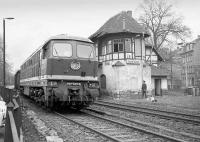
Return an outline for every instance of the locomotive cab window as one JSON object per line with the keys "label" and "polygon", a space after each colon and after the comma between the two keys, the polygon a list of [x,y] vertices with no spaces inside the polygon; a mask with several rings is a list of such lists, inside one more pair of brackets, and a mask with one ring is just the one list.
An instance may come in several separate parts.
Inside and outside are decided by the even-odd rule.
{"label": "locomotive cab window", "polygon": [[42,49],[41,53],[42,51],[41,55],[42,53],[41,57],[42,59],[46,59],[46,58],[50,57],[50,53],[49,44],[47,42]]}
{"label": "locomotive cab window", "polygon": [[70,43],[66,43],[62,42],[64,43],[54,43],[53,46],[53,56],[64,57],[71,57],[72,55],[72,45]]}
{"label": "locomotive cab window", "polygon": [[79,44],[77,46],[77,56],[81,58],[94,58],[94,52],[93,47],[89,45]]}

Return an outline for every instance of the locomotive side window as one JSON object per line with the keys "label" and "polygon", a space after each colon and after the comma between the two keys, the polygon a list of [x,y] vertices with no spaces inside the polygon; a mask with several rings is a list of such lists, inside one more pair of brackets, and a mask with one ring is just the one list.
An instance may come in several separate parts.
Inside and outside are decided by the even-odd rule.
{"label": "locomotive side window", "polygon": [[68,43],[54,43],[53,46],[53,56],[66,57],[71,57],[72,55],[72,45]]}
{"label": "locomotive side window", "polygon": [[43,48],[43,55],[42,59],[45,59],[49,57],[50,55],[49,45],[47,43]]}
{"label": "locomotive side window", "polygon": [[94,58],[94,54],[93,47],[89,45],[79,44],[77,46],[77,56],[81,58]]}

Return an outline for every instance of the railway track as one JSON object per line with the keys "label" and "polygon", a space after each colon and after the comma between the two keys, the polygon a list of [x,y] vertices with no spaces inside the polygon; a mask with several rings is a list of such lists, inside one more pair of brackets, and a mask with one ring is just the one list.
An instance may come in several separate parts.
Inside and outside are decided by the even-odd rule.
{"label": "railway track", "polygon": [[141,107],[134,105],[126,105],[114,103],[102,101],[99,101],[94,103],[95,105],[104,106],[117,109],[130,111],[133,112],[142,113],[155,116],[158,116],[162,118],[169,119],[174,119],[178,121],[183,121],[189,123],[196,124],[200,125],[200,116],[187,114],[174,112],[161,110],[156,110],[151,108]]}
{"label": "railway track", "polygon": [[[110,116],[101,115],[85,112],[87,111],[81,111],[81,112],[80,116],[66,115],[55,112],[58,115],[77,124],[90,130],[96,133],[105,137],[109,140],[119,142],[135,142],[146,141],[144,142],[153,141],[165,141],[182,142],[186,142],[184,139],[177,138],[170,135],[163,134],[160,132],[156,132],[140,126],[131,124],[130,121],[126,120],[120,121],[122,120],[120,120],[114,116],[111,117],[115,117],[115,119],[111,118],[108,117]],[[187,142],[191,142],[193,141],[195,142],[195,140],[190,139],[189,138]],[[102,112],[97,112],[102,114],[104,113]]]}
{"label": "railway track", "polygon": [[[59,114],[61,113],[55,112],[56,114],[55,116],[54,113],[47,113],[41,112],[40,117],[42,114],[42,120],[44,121],[50,126],[58,131],[63,139],[65,140],[69,139],[69,138],[68,134],[71,128],[71,127],[75,127],[79,132],[82,131],[87,131],[86,129],[90,130],[91,136],[87,137],[90,138],[94,141],[107,141],[128,142],[132,142],[136,141],[138,142],[142,141],[149,142],[149,141],[156,142],[161,141],[190,142],[198,142],[198,137],[193,139],[191,135],[182,136],[185,137],[183,138],[180,136],[181,134],[171,132],[167,132],[168,134],[162,132],[161,128],[156,128],[152,126],[147,126],[147,124],[138,124],[138,122],[134,122],[129,119],[112,115],[107,113],[95,110],[95,114],[93,110],[87,109],[85,113],[84,109],[82,112]],[[75,126],[73,123],[69,123],[70,120],[75,123],[79,125]],[[70,135],[71,140],[76,138],[71,138],[72,136]],[[88,140],[84,137],[86,141],[91,141],[89,140]],[[186,137],[191,137],[189,138],[185,138]],[[69,120],[68,122],[66,119]],[[77,132],[77,130],[74,131]],[[98,140],[95,139],[100,139]]]}
{"label": "railway track", "polygon": [[170,136],[171,138],[171,136],[177,139],[181,139],[186,140],[190,142],[195,141],[200,141],[200,136],[188,133],[175,131],[159,125],[155,125],[150,123],[142,122],[144,121],[135,120],[125,117],[110,113],[109,112],[101,111],[95,109],[87,108],[86,111],[90,111],[104,116],[105,117],[110,117],[110,118],[115,120],[125,122],[123,123],[128,124],[132,126],[136,126],[142,129],[148,130],[158,134],[158,133],[167,137]]}

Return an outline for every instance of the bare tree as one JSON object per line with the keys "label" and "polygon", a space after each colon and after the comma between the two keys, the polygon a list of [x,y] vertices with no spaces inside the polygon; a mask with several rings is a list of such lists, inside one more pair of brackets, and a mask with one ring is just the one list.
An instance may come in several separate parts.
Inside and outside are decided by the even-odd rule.
{"label": "bare tree", "polygon": [[188,37],[191,33],[190,29],[187,26],[183,25],[183,21],[182,23],[183,18],[180,16],[176,16],[175,12],[172,11],[172,4],[169,3],[165,0],[144,0],[144,2],[141,6],[143,12],[139,19],[140,22],[146,26],[151,35],[151,41],[154,46],[155,49],[158,49],[162,47],[162,46],[165,42],[169,42],[173,40],[173,38],[184,40],[185,37]]}

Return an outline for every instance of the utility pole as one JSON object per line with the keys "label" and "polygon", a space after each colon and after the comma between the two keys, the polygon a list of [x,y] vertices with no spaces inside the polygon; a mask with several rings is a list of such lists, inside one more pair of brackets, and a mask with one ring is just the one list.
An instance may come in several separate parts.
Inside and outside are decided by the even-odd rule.
{"label": "utility pole", "polygon": [[172,69],[173,65],[171,61],[171,89],[173,89],[173,73]]}
{"label": "utility pole", "polygon": [[187,52],[186,54],[185,58],[186,56],[185,61],[185,70],[186,82],[186,87],[188,87],[188,80],[187,67]]}
{"label": "utility pole", "polygon": [[6,68],[5,55],[5,50],[6,52],[5,47],[5,20],[8,19],[6,20],[11,20],[15,18],[10,17],[8,18],[3,18],[3,86],[5,89],[6,85]]}
{"label": "utility pole", "polygon": [[170,49],[170,56],[171,60],[170,58],[171,62],[170,60],[171,68],[171,81],[170,79],[171,83],[171,88],[169,89],[173,89],[173,69],[172,71],[173,63],[172,65],[173,61],[173,60],[171,48]]}
{"label": "utility pole", "polygon": [[145,40],[144,36],[144,32],[143,31],[141,38],[141,43],[140,41],[141,45],[141,86],[143,83],[144,78],[143,74],[144,70],[143,72],[144,68],[144,64],[145,58],[143,60],[143,51],[145,54],[145,43],[144,44],[144,51],[142,50],[143,46],[143,42],[145,42]]}
{"label": "utility pole", "polygon": [[6,83],[5,78],[6,78],[5,75],[5,71],[6,73],[5,68],[5,19],[3,19],[3,86],[5,89],[6,85],[5,81]]}

